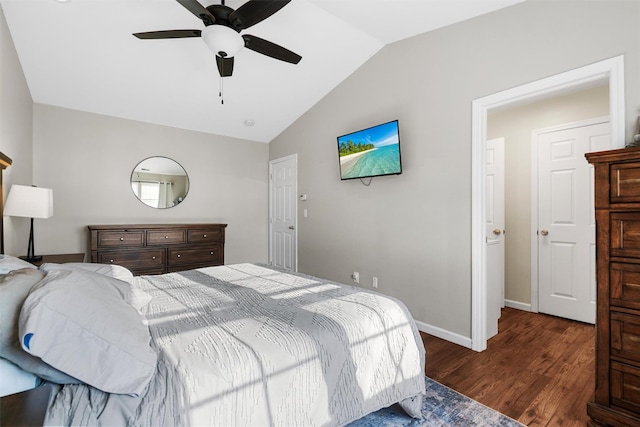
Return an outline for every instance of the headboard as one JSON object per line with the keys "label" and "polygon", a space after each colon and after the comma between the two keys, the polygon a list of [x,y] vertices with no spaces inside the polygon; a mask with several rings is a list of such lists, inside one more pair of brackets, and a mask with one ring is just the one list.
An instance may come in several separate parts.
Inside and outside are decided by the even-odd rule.
{"label": "headboard", "polygon": [[12,160],[7,156],[0,151],[0,254],[4,254],[4,238],[3,223],[4,219],[3,212],[3,190],[2,177],[4,169],[5,169],[12,164]]}

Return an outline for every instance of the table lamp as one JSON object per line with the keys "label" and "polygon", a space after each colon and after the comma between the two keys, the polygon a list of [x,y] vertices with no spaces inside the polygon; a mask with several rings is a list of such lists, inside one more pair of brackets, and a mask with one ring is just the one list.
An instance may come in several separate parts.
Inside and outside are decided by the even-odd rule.
{"label": "table lamp", "polygon": [[27,256],[19,257],[27,262],[34,262],[42,260],[42,256],[36,256],[34,253],[34,218],[50,218],[53,214],[53,193],[51,189],[32,186],[12,185],[5,204],[4,215],[8,216],[23,217],[27,217],[31,219]]}

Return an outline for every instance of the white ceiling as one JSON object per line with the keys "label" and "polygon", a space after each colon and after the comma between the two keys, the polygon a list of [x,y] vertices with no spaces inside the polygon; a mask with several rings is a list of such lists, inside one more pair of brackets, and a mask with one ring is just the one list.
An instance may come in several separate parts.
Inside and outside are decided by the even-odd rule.
{"label": "white ceiling", "polygon": [[[269,40],[301,55],[303,59],[296,65],[282,62],[245,49],[236,54],[233,76],[223,79],[224,105],[219,98],[220,81],[213,54],[199,38],[160,40],[138,40],[131,33],[170,29],[203,29],[202,22],[174,0],[0,0],[34,102],[168,126],[263,142],[269,142],[387,44],[515,4],[524,0],[294,0],[274,15],[242,32]],[[245,0],[227,0],[226,5],[236,10]],[[213,0],[201,0],[204,6],[212,4]],[[253,127],[245,125],[246,120],[254,121]]]}

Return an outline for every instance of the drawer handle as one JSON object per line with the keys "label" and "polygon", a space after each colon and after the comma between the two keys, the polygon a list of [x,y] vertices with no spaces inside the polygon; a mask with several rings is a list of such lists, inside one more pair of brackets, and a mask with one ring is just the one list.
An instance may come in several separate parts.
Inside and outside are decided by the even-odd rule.
{"label": "drawer handle", "polygon": [[178,253],[177,258],[180,258],[182,256],[179,254]]}
{"label": "drawer handle", "polygon": [[210,255],[214,255],[214,252],[212,251],[211,250]]}
{"label": "drawer handle", "polygon": [[114,260],[112,259],[111,258],[109,262],[111,263],[114,263]]}
{"label": "drawer handle", "polygon": [[166,235],[163,237],[166,239],[170,238]]}
{"label": "drawer handle", "polygon": [[119,240],[121,241],[124,241],[124,238],[122,237],[121,236]]}
{"label": "drawer handle", "polygon": [[626,389],[631,389],[636,391],[640,391],[640,387],[636,386],[633,385],[627,382],[625,382],[624,387]]}
{"label": "drawer handle", "polygon": [[156,260],[156,257],[154,256],[153,255],[152,260]]}
{"label": "drawer handle", "polygon": [[208,236],[205,234],[204,233],[203,238],[206,238]]}

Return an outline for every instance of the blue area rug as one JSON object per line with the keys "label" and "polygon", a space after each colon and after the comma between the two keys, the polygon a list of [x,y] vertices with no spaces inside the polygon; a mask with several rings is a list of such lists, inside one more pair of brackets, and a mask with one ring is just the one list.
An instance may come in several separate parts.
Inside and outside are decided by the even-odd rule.
{"label": "blue area rug", "polygon": [[351,423],[346,427],[383,427],[452,426],[469,427],[473,426],[492,427],[522,427],[522,424],[455,391],[427,377],[425,381],[426,385],[426,394],[423,401],[422,410],[423,419],[419,420],[409,417],[398,404],[379,410]]}

